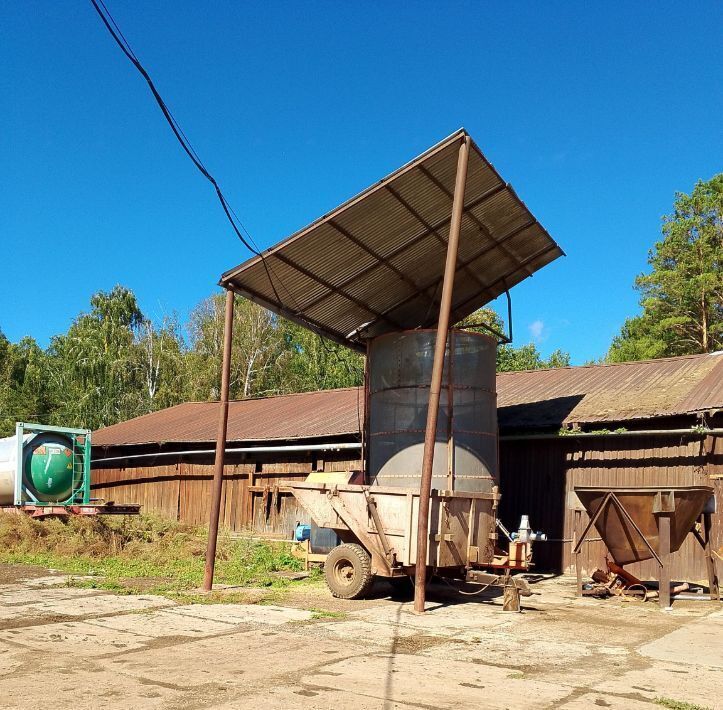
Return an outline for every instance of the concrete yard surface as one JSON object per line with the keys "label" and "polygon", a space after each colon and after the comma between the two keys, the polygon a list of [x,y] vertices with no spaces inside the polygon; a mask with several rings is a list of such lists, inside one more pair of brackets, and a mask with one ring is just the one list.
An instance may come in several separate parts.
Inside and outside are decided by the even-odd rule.
{"label": "concrete yard surface", "polygon": [[65,586],[65,577],[45,573],[4,575],[0,564],[0,706],[4,708],[147,708],[174,710],[256,708],[347,709],[400,708],[616,708],[653,710],[677,702],[710,709],[723,707],[723,611],[719,604],[701,601],[675,601],[672,611],[662,611],[652,602],[576,599],[572,579],[563,577],[539,581],[520,614],[502,612],[500,599],[483,596],[464,597],[445,585],[431,587],[427,614],[413,614],[411,600],[389,597],[382,586],[369,601],[335,601],[324,587],[304,585],[292,589],[277,605],[229,604],[180,604],[161,596],[114,594]]}

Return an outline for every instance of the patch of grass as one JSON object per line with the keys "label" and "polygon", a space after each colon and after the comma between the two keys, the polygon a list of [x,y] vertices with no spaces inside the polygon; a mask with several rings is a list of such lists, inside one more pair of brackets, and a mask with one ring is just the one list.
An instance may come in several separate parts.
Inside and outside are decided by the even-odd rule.
{"label": "patch of grass", "polygon": [[679,701],[663,697],[653,699],[655,703],[671,710],[710,710],[706,707],[694,704],[683,701]]}
{"label": "patch of grass", "polygon": [[283,590],[270,590],[264,592],[261,596],[242,591],[236,592],[225,592],[221,593],[215,592],[208,594],[185,592],[167,593],[164,595],[181,604],[202,604],[206,605],[221,604],[274,604],[280,600]]}
{"label": "patch of grass", "polygon": [[324,572],[322,566],[313,566],[310,567],[308,580],[311,582],[318,582],[324,580]]}
{"label": "patch of grass", "polygon": [[87,589],[98,589],[112,591],[118,594],[129,594],[133,593],[129,588],[121,584],[116,580],[107,579],[100,577],[93,579],[78,578],[70,576],[66,583],[67,587]]}
{"label": "patch of grass", "polygon": [[311,608],[308,610],[312,612],[312,619],[344,619],[348,616],[346,612],[341,612],[322,609],[316,608]]}
{"label": "patch of grass", "polygon": [[[115,518],[81,518],[34,520],[25,516],[0,513],[0,562],[38,565],[57,569],[71,575],[68,584],[72,586],[103,589],[121,593],[141,593],[175,595],[184,594],[205,603],[214,603],[214,595],[193,595],[203,579],[207,530],[147,516]],[[301,584],[272,574],[282,570],[300,571],[302,562],[292,555],[290,543],[243,539],[232,540],[227,533],[220,533],[218,542],[215,582],[224,585],[280,590],[292,584]],[[218,601],[230,601],[231,594],[223,593]],[[88,576],[92,579],[76,579],[71,576]]]}

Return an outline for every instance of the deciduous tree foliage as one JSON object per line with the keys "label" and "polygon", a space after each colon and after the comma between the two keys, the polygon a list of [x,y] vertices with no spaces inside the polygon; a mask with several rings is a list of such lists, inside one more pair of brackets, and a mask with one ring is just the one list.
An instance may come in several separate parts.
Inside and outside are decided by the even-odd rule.
{"label": "deciduous tree foliage", "polygon": [[649,253],[650,273],[639,275],[634,285],[641,295],[642,314],[626,321],[620,333],[614,340],[608,354],[608,361],[634,360],[710,352],[723,348],[723,172],[706,182],[698,181],[690,195],[682,193],[676,195],[673,213],[663,218],[662,238]]}
{"label": "deciduous tree foliage", "polygon": [[284,346],[288,356],[284,365],[284,376],[280,382],[280,390],[286,392],[300,392],[334,388],[355,386],[363,383],[364,367],[363,357],[359,353],[324,339],[305,328],[280,318],[279,326],[284,342]]}
{"label": "deciduous tree foliage", "polygon": [[[278,327],[276,315],[245,299],[236,296],[234,307],[230,394],[233,399],[274,393],[279,391],[278,375],[289,356],[284,347],[283,337]],[[192,311],[188,326],[190,349],[186,356],[188,390],[190,398],[201,401],[218,399],[220,392],[220,366],[223,348],[225,312],[225,295],[216,294],[203,301]]]}
{"label": "deciduous tree foliage", "polygon": [[[0,435],[11,435],[18,420],[97,428],[190,400],[215,400],[219,397],[225,302],[224,294],[215,294],[196,306],[183,328],[175,317],[166,317],[156,324],[143,314],[132,291],[118,285],[109,292],[99,292],[91,297],[90,310],[77,315],[67,332],[54,337],[45,351],[30,336],[12,344],[0,332]],[[235,305],[230,397],[237,398],[353,386],[363,383],[364,361],[358,353],[323,339],[304,328],[280,318],[249,301],[236,296]],[[499,349],[498,368],[502,370],[538,368],[569,364],[568,355],[556,353],[548,360],[543,359],[533,343],[516,349],[506,344]],[[501,330],[502,322],[492,310],[484,309],[471,317]]]}
{"label": "deciduous tree foliage", "polygon": [[13,345],[0,331],[0,435],[14,431],[14,421],[49,420],[52,409],[49,388],[47,356],[32,338],[26,337]]}
{"label": "deciduous tree foliage", "polygon": [[97,428],[133,416],[141,410],[142,390],[135,343],[144,319],[132,291],[117,285],[111,292],[98,292],[91,297],[91,311],[78,315],[66,334],[53,337],[48,352],[48,362],[53,401],[52,423],[67,422]]}

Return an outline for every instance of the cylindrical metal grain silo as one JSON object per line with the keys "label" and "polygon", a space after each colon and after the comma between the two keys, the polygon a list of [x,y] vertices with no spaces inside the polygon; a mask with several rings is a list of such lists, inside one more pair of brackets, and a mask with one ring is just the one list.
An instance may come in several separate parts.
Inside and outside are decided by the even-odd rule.
{"label": "cylindrical metal grain silo", "polygon": [[[369,413],[368,464],[369,480],[376,485],[419,489],[436,330],[415,330],[385,334],[371,341],[368,350],[368,401]],[[448,338],[436,436],[432,489],[490,492],[498,479],[496,394],[496,340],[488,335],[452,329]]]}

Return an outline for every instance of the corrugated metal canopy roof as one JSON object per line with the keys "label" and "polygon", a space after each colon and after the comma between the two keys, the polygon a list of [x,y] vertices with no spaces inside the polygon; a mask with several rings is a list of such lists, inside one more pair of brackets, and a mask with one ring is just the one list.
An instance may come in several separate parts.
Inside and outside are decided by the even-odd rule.
{"label": "corrugated metal canopy roof", "polygon": [[[437,321],[459,148],[468,133],[461,129],[428,151],[286,240],[224,274],[219,282],[252,300],[335,341],[362,350],[360,330],[366,338],[390,331],[433,326]],[[564,253],[471,140],[451,321],[456,323]]]}

